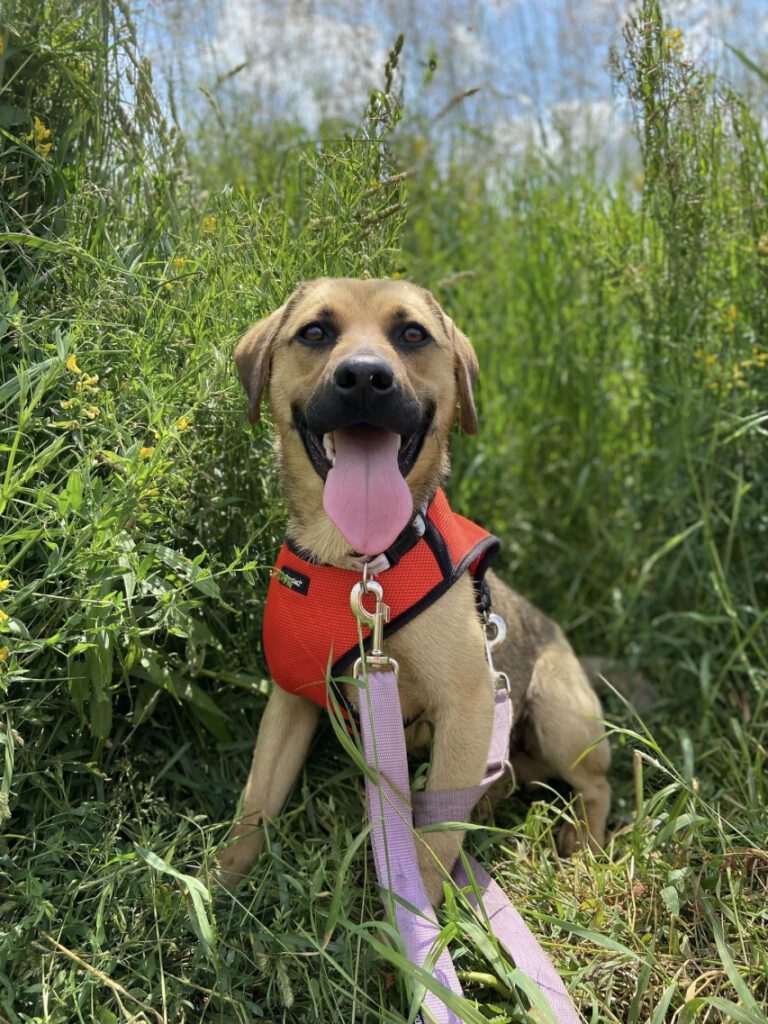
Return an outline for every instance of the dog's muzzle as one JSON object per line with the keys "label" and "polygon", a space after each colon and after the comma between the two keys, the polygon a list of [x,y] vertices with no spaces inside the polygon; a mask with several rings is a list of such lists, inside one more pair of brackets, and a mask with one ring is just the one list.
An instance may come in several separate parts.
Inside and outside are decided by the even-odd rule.
{"label": "dog's muzzle", "polygon": [[416,399],[406,394],[396,379],[393,368],[383,357],[367,354],[348,356],[337,364],[328,380],[311,398],[306,408],[304,416],[308,430],[321,436],[343,427],[365,425],[383,428],[406,438],[419,429],[423,416],[423,410]]}

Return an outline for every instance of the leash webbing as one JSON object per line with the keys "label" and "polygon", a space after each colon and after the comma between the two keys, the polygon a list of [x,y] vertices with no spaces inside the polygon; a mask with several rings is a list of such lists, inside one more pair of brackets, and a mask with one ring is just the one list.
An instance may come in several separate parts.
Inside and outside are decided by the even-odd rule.
{"label": "leash webbing", "polygon": [[[427,967],[438,981],[460,996],[463,992],[448,950],[438,946],[440,928],[424,887],[418,865],[414,826],[466,820],[478,800],[503,773],[507,762],[513,710],[507,689],[496,690],[494,723],[486,773],[480,785],[463,790],[410,792],[405,742],[395,670],[370,671],[360,704],[360,726],[366,760],[380,782],[366,777],[367,802],[376,872],[380,885],[389,892],[392,912],[408,958],[419,967]],[[459,860],[452,873],[453,881],[468,892],[468,900],[482,922],[487,921],[495,937],[511,956],[516,966],[539,986],[559,1024],[579,1024],[580,1019],[553,964],[501,889],[472,857],[465,858],[473,878]],[[426,1019],[441,1024],[460,1024],[461,1019],[438,996],[427,989],[423,1001]]]}
{"label": "leash webbing", "polygon": [[[366,775],[366,793],[376,874],[380,884],[392,894],[392,911],[409,960],[420,967],[425,967],[436,946],[441,931],[419,872],[410,798],[410,785],[396,676],[391,670],[368,674],[369,701],[362,690],[359,713],[366,762],[376,771],[379,785]],[[461,994],[462,990],[447,948],[442,948],[431,970],[432,975],[454,992]],[[423,1004],[437,1024],[460,1024],[460,1020],[436,994],[426,991]],[[390,708],[397,709],[393,716]]]}

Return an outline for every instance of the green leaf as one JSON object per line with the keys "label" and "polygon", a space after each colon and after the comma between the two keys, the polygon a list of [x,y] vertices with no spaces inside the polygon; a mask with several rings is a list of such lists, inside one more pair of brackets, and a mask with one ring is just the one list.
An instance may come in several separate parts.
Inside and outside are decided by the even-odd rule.
{"label": "green leaf", "polygon": [[330,906],[326,918],[323,939],[323,946],[326,947],[331,938],[337,922],[342,901],[346,888],[346,879],[352,860],[359,848],[366,840],[373,825],[369,825],[359,833],[344,855],[338,870]]}
{"label": "green leaf", "polygon": [[215,951],[216,943],[213,925],[205,908],[205,903],[211,903],[211,894],[199,878],[179,871],[153,852],[133,843],[135,850],[150,867],[177,880],[183,886],[191,901],[190,922],[209,959],[215,962]]}
{"label": "green leaf", "polygon": [[105,629],[98,629],[95,634],[95,644],[85,652],[85,661],[90,684],[91,695],[90,706],[90,724],[92,733],[97,739],[104,740],[109,737],[112,721],[112,700],[110,690],[113,669],[114,649],[111,633]]}
{"label": "green leaf", "polygon": [[83,483],[80,471],[74,471],[69,476],[67,483],[66,490],[69,506],[74,511],[78,511],[82,504],[83,490]]}
{"label": "green leaf", "polygon": [[680,904],[678,890],[673,886],[667,886],[661,890],[661,897],[665,907],[670,914],[678,917],[680,913]]}
{"label": "green leaf", "polygon": [[768,71],[761,68],[742,51],[736,47],[726,43],[726,47],[750,70],[757,75],[763,82],[768,83]]}
{"label": "green leaf", "polygon": [[716,944],[721,961],[725,969],[729,979],[745,1008],[759,1013],[760,1009],[755,999],[734,963],[724,936],[721,922],[715,917],[709,905],[705,903],[712,925]]}
{"label": "green leaf", "polygon": [[3,103],[0,107],[0,127],[9,128],[15,125],[25,123],[29,121],[29,115],[21,108]]}

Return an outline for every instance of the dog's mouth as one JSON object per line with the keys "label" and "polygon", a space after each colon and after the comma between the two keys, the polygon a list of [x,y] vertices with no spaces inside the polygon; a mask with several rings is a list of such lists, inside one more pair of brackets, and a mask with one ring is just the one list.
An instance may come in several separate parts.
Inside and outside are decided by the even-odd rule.
{"label": "dog's mouth", "polygon": [[[360,431],[363,438],[366,432],[370,441],[375,441],[378,436],[393,433],[382,428],[362,423],[320,435],[310,431],[303,416],[297,409],[294,413],[294,423],[300,435],[310,461],[321,479],[325,481],[329,472],[336,462],[336,445],[335,436],[350,431]],[[434,417],[434,409],[430,407],[425,414],[417,430],[408,435],[396,434],[397,442],[397,464],[400,474],[405,478],[410,472],[417,460]]]}
{"label": "dog's mouth", "polygon": [[405,479],[417,461],[434,418],[434,408],[429,408],[416,429],[406,436],[368,422],[345,426],[320,435],[311,431],[300,412],[294,411],[294,421],[312,466],[324,482],[323,509],[355,551],[364,554],[378,554],[390,546],[413,516],[413,501]]}

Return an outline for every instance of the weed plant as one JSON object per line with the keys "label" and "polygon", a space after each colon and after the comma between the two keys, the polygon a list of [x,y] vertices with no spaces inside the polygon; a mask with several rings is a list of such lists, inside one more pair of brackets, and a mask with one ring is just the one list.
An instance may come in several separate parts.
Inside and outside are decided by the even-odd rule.
{"label": "weed plant", "polygon": [[[0,1022],[400,1021],[414,1018],[397,955],[383,923],[363,841],[360,766],[324,728],[285,814],[267,829],[267,850],[247,884],[233,896],[210,885],[213,854],[233,815],[267,690],[258,631],[268,575],[283,527],[268,424],[248,429],[231,356],[239,334],[282,302],[300,280],[323,274],[407,276],[431,287],[477,346],[482,368],[479,436],[457,440],[449,489],[454,505],[504,537],[503,569],[511,582],[567,626],[580,652],[608,654],[646,672],[657,698],[642,722],[615,694],[605,697],[614,746],[614,830],[605,856],[558,861],[552,836],[570,809],[567,798],[539,790],[532,805],[510,800],[471,839],[556,961],[584,1017],[595,1022],[765,1022],[768,1018],[766,775],[768,648],[767,388],[768,160],[757,114],[737,95],[685,59],[655,0],[646,0],[630,22],[613,70],[634,111],[643,169],[600,182],[587,153],[556,160],[539,153],[489,176],[457,152],[449,159],[403,123],[394,73],[398,46],[359,127],[324,126],[314,141],[289,124],[243,136],[241,165],[214,125],[186,142],[162,113],[127,7],[86,0],[27,0],[0,11],[0,750]],[[466,1020],[533,1021],[512,974],[454,894],[440,913],[467,991]]]}

